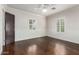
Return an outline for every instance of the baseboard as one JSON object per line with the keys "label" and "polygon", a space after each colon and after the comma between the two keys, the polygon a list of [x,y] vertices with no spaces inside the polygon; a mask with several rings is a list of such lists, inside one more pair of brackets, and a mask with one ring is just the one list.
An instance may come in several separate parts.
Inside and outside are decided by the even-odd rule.
{"label": "baseboard", "polygon": [[53,38],[53,39],[62,41],[72,43],[78,45],[79,45],[79,43],[72,42],[65,39],[66,40],[55,37],[49,36],[42,36],[40,37],[36,37],[27,39],[23,39],[16,41],[15,42],[27,40],[35,39],[45,37]]}
{"label": "baseboard", "polygon": [[27,40],[35,39],[43,37],[48,37],[46,36],[42,36],[38,37],[34,37],[26,39],[15,40],[15,42]]}
{"label": "baseboard", "polygon": [[66,42],[74,44],[79,46],[79,43],[72,42],[65,39],[65,40],[59,38],[48,36],[47,37],[57,40]]}

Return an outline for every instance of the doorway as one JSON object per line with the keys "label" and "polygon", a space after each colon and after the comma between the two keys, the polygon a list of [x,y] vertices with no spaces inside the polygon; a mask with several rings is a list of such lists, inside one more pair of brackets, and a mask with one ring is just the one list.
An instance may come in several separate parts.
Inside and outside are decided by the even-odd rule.
{"label": "doorway", "polygon": [[15,42],[15,16],[13,14],[6,12],[5,13],[5,47],[7,45]]}

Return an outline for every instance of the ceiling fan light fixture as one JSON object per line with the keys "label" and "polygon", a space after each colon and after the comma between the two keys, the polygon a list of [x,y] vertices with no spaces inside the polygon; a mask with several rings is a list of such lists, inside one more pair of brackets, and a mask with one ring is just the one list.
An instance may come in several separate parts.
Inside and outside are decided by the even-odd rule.
{"label": "ceiling fan light fixture", "polygon": [[41,11],[45,13],[46,11],[47,13],[47,8],[46,10],[45,8]]}

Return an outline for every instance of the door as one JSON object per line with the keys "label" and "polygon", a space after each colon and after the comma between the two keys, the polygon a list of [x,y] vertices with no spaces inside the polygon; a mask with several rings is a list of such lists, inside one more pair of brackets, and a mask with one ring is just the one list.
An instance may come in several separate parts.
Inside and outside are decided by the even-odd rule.
{"label": "door", "polygon": [[5,45],[10,44],[15,42],[15,16],[14,15],[7,12],[5,12]]}

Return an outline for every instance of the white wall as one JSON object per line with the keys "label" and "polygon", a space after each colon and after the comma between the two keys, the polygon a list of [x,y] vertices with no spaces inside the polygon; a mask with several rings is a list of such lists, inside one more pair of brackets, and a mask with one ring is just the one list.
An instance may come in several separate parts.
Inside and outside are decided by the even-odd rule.
{"label": "white wall", "polygon": [[[28,12],[16,9],[10,7],[6,7],[5,11],[6,9],[6,11],[15,15],[15,40],[17,41],[27,39],[39,37],[45,36],[45,27],[46,29],[45,24],[45,17],[40,15],[35,14]],[[36,27],[36,30],[29,30],[29,19],[35,19],[36,21],[34,26]]]}
{"label": "white wall", "polygon": [[[78,43],[79,45],[79,4],[78,6],[71,8],[61,12],[55,14],[50,16],[48,16],[46,22],[47,20],[47,32],[48,36],[53,37],[64,40],[69,41],[76,43]],[[57,20],[60,19],[62,19],[62,17],[65,21],[65,32],[64,33],[58,32],[57,33],[57,28],[55,27],[57,27],[56,23],[57,25]]]}
{"label": "white wall", "polygon": [[3,15],[4,17],[3,11],[3,7],[4,9],[3,5],[0,4],[0,55],[2,53],[2,49],[3,41],[3,26],[2,28],[3,24]]}

